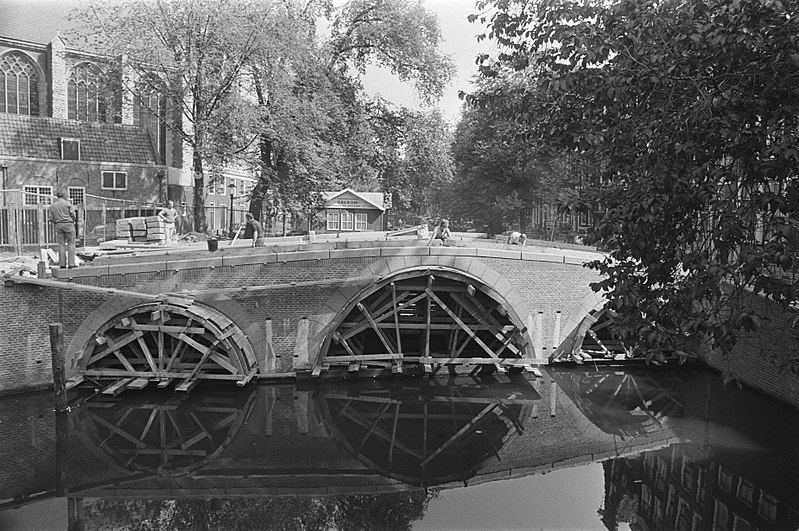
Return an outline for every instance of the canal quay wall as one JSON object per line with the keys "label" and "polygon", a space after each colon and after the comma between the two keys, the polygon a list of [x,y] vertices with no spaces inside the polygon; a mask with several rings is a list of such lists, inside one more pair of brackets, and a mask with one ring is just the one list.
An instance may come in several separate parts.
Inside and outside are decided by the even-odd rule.
{"label": "canal quay wall", "polygon": [[214,253],[202,248],[126,256],[103,256],[75,270],[53,270],[54,280],[65,283],[64,288],[52,281],[45,285],[6,282],[0,290],[0,304],[4,325],[0,330],[0,394],[33,390],[53,385],[48,324],[62,322],[68,376],[76,371],[78,360],[91,336],[112,317],[153,297],[174,297],[204,304],[225,315],[245,333],[260,363],[258,378],[293,377],[296,371],[310,368],[316,358],[333,318],[362,291],[380,279],[413,269],[447,269],[475,278],[499,294],[527,329],[537,357],[545,360],[560,341],[600,300],[588,285],[600,277],[582,264],[600,254],[581,250],[500,245],[485,241],[460,241],[456,247],[428,246],[425,241],[405,240],[397,241],[359,241],[287,244],[265,248],[222,247]]}
{"label": "canal quay wall", "polygon": [[724,354],[719,351],[709,349],[701,354],[700,360],[726,377],[734,378],[741,383],[764,392],[799,409],[799,329],[793,324],[796,314],[790,314],[774,302],[761,296],[749,293],[744,295],[743,305],[752,311],[766,316],[757,332],[742,332],[735,346],[729,354]]}

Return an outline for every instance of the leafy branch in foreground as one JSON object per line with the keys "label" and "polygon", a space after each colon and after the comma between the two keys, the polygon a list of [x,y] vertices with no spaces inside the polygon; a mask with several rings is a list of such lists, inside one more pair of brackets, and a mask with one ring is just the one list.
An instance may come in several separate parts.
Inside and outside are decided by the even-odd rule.
{"label": "leafy branch in foreground", "polygon": [[796,1],[668,0],[649,2],[557,1],[485,0],[477,4],[490,26],[489,36],[503,47],[496,62],[482,62],[483,77],[493,80],[466,100],[515,121],[520,136],[530,143],[548,146],[601,162],[601,173],[591,189],[593,203],[604,213],[593,234],[594,242],[613,250],[606,259],[590,265],[606,276],[594,289],[605,291],[619,335],[648,359],[668,351],[692,356],[701,341],[711,338],[713,346],[728,352],[741,332],[756,329],[767,315],[746,304],[745,291],[761,294],[791,312],[799,301],[799,5]]}

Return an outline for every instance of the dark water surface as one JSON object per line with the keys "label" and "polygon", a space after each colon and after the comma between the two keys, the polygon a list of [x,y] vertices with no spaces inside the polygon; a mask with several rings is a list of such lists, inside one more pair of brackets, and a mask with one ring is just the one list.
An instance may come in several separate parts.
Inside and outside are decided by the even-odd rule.
{"label": "dark water surface", "polygon": [[127,391],[118,397],[90,396],[74,402],[69,414],[54,415],[50,393],[0,398],[0,530],[295,529],[799,529],[799,412],[756,393],[723,384],[717,374],[695,369],[576,369],[545,370],[542,378],[525,375],[267,385],[233,388],[201,385],[189,394],[155,390]]}

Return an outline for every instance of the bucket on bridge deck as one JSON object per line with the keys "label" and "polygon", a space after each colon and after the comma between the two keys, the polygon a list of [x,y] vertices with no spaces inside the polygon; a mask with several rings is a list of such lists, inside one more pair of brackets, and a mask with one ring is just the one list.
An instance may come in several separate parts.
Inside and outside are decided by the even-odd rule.
{"label": "bucket on bridge deck", "polygon": [[210,252],[214,252],[218,250],[218,240],[215,238],[211,238],[207,240],[208,251],[209,250]]}

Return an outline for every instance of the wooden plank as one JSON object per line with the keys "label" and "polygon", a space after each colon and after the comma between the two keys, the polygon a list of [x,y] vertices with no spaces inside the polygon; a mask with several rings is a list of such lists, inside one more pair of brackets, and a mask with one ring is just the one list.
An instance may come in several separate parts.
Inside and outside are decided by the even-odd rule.
{"label": "wooden plank", "polygon": [[208,358],[214,361],[229,372],[235,374],[243,375],[243,371],[235,366],[229,362],[230,358],[226,358],[217,352],[210,352]]}
{"label": "wooden plank", "polygon": [[190,392],[193,388],[197,386],[199,382],[199,379],[194,377],[194,375],[191,376],[179,384],[175,387],[175,391],[182,392]]}
{"label": "wooden plank", "polygon": [[243,386],[250,382],[257,373],[257,368],[258,367],[254,368],[249,372],[245,378],[236,381],[236,385],[239,386]]}
{"label": "wooden plank", "polygon": [[136,341],[143,335],[142,332],[134,330],[115,341],[112,340],[104,335],[105,343],[109,346],[99,353],[91,357],[87,365],[91,365],[106,356],[117,351],[122,347],[134,341]]}
{"label": "wooden plank", "polygon": [[426,303],[426,326],[424,340],[424,356],[430,356],[430,330],[432,307],[432,299],[431,297],[432,293],[433,275],[429,275],[425,292],[427,294]]}
{"label": "wooden plank", "polygon": [[158,300],[159,296],[150,294],[129,291],[113,288],[105,288],[65,281],[49,279],[40,279],[36,277],[13,275],[6,275],[4,278],[6,282],[13,282],[19,284],[32,284],[55,288],[95,293],[108,294],[123,295],[127,297],[134,297],[139,299]]}
{"label": "wooden plank", "polygon": [[[380,324],[385,320],[391,317],[396,313],[401,311],[407,307],[425,298],[426,296],[423,292],[409,300],[400,303],[399,307],[392,307],[392,302],[375,309],[376,316],[375,321]],[[347,326],[348,328],[346,332],[342,334],[343,338],[348,339],[366,330],[372,325],[367,321],[355,323],[342,323],[342,326]],[[408,293],[404,293],[398,296],[400,301],[407,297]]]}
{"label": "wooden plank", "polygon": [[67,380],[66,383],[65,387],[67,391],[75,387],[84,381],[84,376],[82,375],[79,375],[72,377]]}
{"label": "wooden plank", "polygon": [[337,342],[343,346],[350,356],[356,356],[356,353],[350,345],[348,341],[340,335],[337,330],[334,334],[334,338]]}
{"label": "wooden plank", "polygon": [[492,358],[488,357],[476,358],[457,358],[453,359],[445,357],[406,356],[402,359],[407,362],[415,362],[424,364],[429,363],[440,363],[446,365],[496,365],[524,367],[528,365],[545,365],[548,360],[525,358]]}
{"label": "wooden plank", "polygon": [[157,367],[155,362],[149,349],[142,335],[137,340],[138,343],[146,359],[148,364],[153,371],[158,371],[160,367]]}
{"label": "wooden plank", "polygon": [[[394,322],[396,333],[396,337],[397,351],[401,353],[402,352],[401,333],[399,325],[399,312],[397,308],[398,304],[397,292],[396,291],[396,286],[393,281],[391,284],[392,297],[392,301],[394,313]],[[402,371],[401,362],[397,363],[400,368],[400,372]]]}
{"label": "wooden plank", "polygon": [[402,353],[383,353],[385,354],[361,355],[353,355],[345,356],[347,355],[327,356],[323,357],[323,363],[357,362],[393,360],[402,358]]}
{"label": "wooden plank", "polygon": [[[455,324],[439,323],[430,323],[429,327],[424,323],[405,322],[397,324],[390,322],[376,322],[375,326],[381,329],[391,329],[398,328],[401,330],[423,330],[428,328],[432,330],[460,330],[460,327]],[[477,323],[473,323],[470,327],[474,330],[481,330],[494,332],[500,329],[489,324]],[[342,323],[342,326],[350,326],[354,323]],[[352,336],[348,330],[347,334],[348,338]]]}
{"label": "wooden plank", "polygon": [[109,396],[116,396],[125,390],[134,380],[134,378],[122,378],[111,384],[102,390],[101,394]]}
{"label": "wooden plank", "polygon": [[558,310],[555,314],[555,319],[553,331],[553,338],[552,343],[553,349],[559,348],[561,341],[562,312]]}
{"label": "wooden plank", "polygon": [[[433,298],[444,311],[448,313],[450,316],[486,353],[493,357],[498,358],[497,354],[476,335],[453,311],[431,290],[428,292],[431,298]],[[429,355],[429,345],[425,353]]]}
{"label": "wooden plank", "polygon": [[[88,377],[107,378],[121,378],[128,377],[133,378],[137,377],[152,378],[159,378],[164,377],[164,373],[159,373],[144,371],[137,371],[131,372],[124,370],[86,370],[80,371],[81,375]],[[214,374],[202,373],[196,375],[197,378],[211,380],[224,380],[235,381],[241,379],[241,374]],[[186,370],[182,370],[167,373],[168,378],[186,378],[192,375],[192,371]]]}
{"label": "wooden plank", "polygon": [[126,329],[146,331],[161,331],[173,334],[187,333],[190,334],[202,334],[206,332],[205,327],[192,327],[176,325],[144,324],[133,322],[121,326],[117,324],[116,329]]}
{"label": "wooden plank", "polygon": [[147,378],[135,378],[127,387],[127,388],[136,390],[140,390],[144,388],[148,385],[150,380]]}
{"label": "wooden plank", "polygon": [[357,306],[364,315],[378,336],[381,342],[386,349],[387,352],[391,353],[395,353],[393,346],[389,344],[388,339],[385,335],[380,328],[378,328],[375,322],[367,308],[363,304],[359,302]]}

